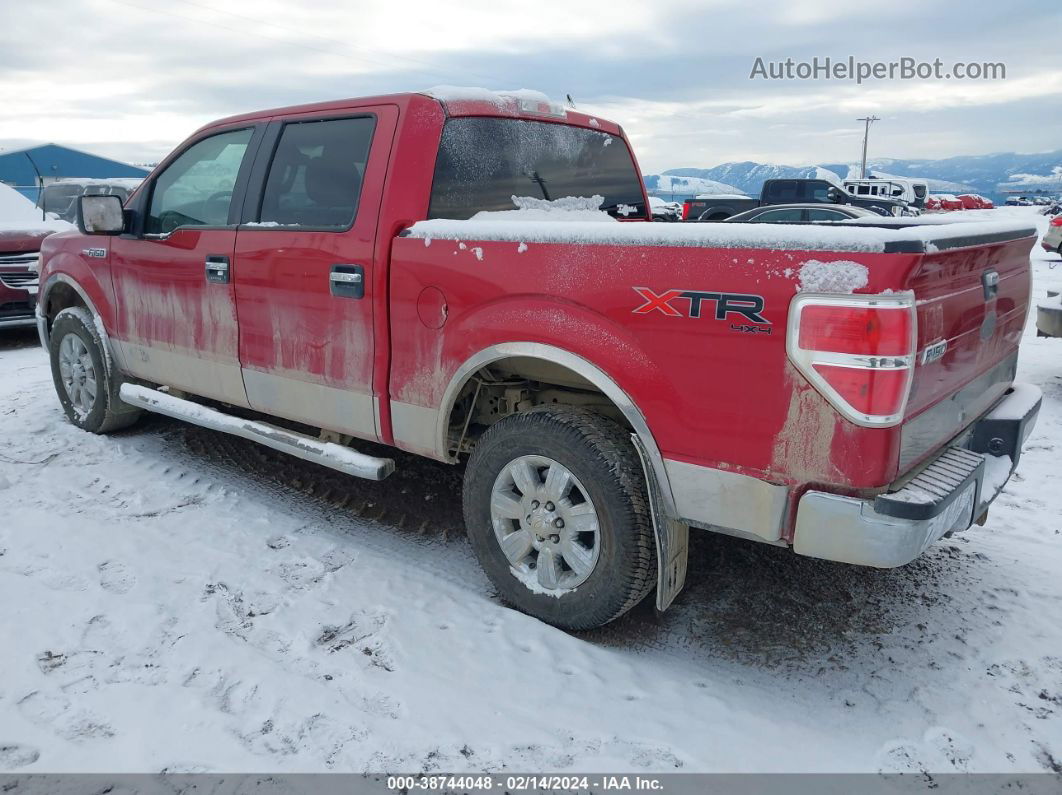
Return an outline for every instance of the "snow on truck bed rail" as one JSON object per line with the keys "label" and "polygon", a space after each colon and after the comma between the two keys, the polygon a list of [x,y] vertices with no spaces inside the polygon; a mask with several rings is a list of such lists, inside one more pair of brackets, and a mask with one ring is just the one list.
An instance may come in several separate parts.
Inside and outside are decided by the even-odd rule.
{"label": "snow on truck bed rail", "polygon": [[492,213],[480,213],[468,220],[435,219],[415,223],[403,234],[429,242],[433,239],[459,241],[464,240],[530,243],[563,243],[650,246],[753,248],[780,250],[884,252],[889,244],[907,242],[924,243],[929,251],[934,242],[980,235],[1036,233],[1027,223],[1011,221],[960,221],[953,224],[913,223],[897,230],[869,225],[806,225],[727,223],[693,223],[671,224],[640,222],[620,223],[603,212],[590,210],[585,204],[570,212],[555,206],[557,202],[538,201],[543,205],[555,205],[550,208],[523,206],[516,210]]}

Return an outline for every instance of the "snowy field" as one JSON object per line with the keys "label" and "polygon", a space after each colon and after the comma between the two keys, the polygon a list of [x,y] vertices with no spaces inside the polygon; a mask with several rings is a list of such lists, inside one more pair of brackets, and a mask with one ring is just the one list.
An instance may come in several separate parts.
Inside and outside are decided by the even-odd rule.
{"label": "snowy field", "polygon": [[[82,433],[66,422],[54,394],[46,357],[30,331],[0,335],[0,770],[51,771],[833,771],[1062,771],[1062,339],[1037,339],[1029,323],[1018,375],[1044,389],[1044,407],[1017,474],[991,511],[988,523],[946,540],[903,570],[875,571],[804,559],[785,550],[696,533],[687,589],[674,609],[658,618],[648,604],[601,632],[572,636],[507,609],[494,598],[462,535],[456,469],[400,456],[397,475],[381,484],[358,482],[244,442],[156,417],[111,438]],[[1062,285],[1058,256],[1034,250],[1036,296]],[[993,217],[1026,216],[1046,224],[1031,208],[993,210]]]}

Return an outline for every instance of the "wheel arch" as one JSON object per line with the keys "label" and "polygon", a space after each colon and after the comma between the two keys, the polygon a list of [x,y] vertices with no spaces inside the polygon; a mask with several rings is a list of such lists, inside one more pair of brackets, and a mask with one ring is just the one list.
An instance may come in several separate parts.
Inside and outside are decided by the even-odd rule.
{"label": "wheel arch", "polygon": [[454,460],[449,452],[448,435],[450,419],[461,391],[479,370],[492,364],[507,359],[536,359],[568,370],[587,382],[613,403],[628,423],[643,447],[658,484],[663,507],[669,515],[677,515],[669,480],[660,449],[640,408],[620,385],[602,369],[584,357],[554,345],[544,343],[523,341],[498,343],[481,350],[466,359],[452,375],[445,389],[436,417],[435,439],[436,455],[440,460]]}
{"label": "wheel arch", "polygon": [[39,292],[36,309],[38,332],[43,347],[47,349],[51,325],[58,312],[68,307],[82,305],[97,318],[102,318],[95,304],[79,282],[65,273],[56,273],[49,276]]}

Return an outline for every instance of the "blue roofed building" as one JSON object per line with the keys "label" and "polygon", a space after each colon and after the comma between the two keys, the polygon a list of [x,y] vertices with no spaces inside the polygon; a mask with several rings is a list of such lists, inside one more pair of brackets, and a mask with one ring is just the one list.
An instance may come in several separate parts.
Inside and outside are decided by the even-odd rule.
{"label": "blue roofed building", "polygon": [[14,188],[36,203],[41,182],[45,185],[64,179],[111,179],[115,178],[142,179],[149,173],[148,169],[53,143],[48,143],[20,149],[0,151],[0,181]]}
{"label": "blue roofed building", "polygon": [[135,187],[148,175],[149,169],[53,143],[49,143],[13,150],[0,150],[0,182],[13,188],[39,207],[67,221],[74,221],[77,197],[83,193],[97,193],[116,194],[124,201]]}

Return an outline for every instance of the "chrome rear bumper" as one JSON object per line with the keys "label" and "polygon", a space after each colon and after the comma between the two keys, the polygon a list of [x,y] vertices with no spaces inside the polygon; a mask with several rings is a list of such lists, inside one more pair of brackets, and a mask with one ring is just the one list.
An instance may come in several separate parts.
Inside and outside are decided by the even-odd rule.
{"label": "chrome rear bumper", "polygon": [[915,559],[930,545],[948,532],[966,529],[984,515],[1015,469],[1023,444],[1035,425],[1042,398],[1039,388],[1026,384],[1015,384],[995,407],[978,420],[954,447],[949,447],[895,490],[872,499],[861,499],[817,491],[806,492],[799,501],[793,547],[801,555],[882,568],[898,567]]}

